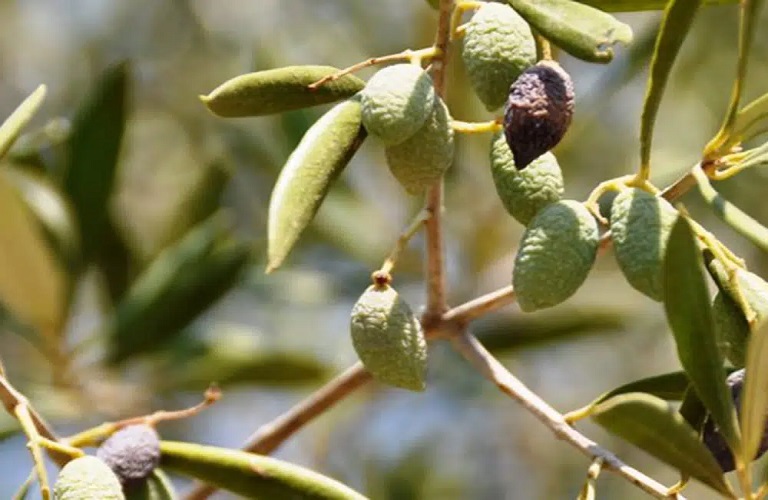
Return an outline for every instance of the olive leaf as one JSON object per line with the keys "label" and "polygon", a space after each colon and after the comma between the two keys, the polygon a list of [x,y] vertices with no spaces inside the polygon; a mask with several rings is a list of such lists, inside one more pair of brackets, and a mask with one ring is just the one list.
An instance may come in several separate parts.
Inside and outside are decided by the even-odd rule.
{"label": "olive leaf", "polygon": [[[669,0],[577,0],[581,3],[586,4],[604,11],[611,12],[623,12],[653,10],[662,10],[669,4]],[[702,3],[707,6],[711,6],[738,3],[738,0],[704,0]]]}
{"label": "olive leaf", "polygon": [[94,88],[79,109],[73,120],[69,145],[69,156],[62,184],[64,191],[72,205],[80,230],[84,262],[90,262],[99,252],[102,245],[102,238],[111,223],[109,215],[109,202],[113,193],[119,153],[127,114],[126,92],[128,84],[128,63],[121,63],[107,69],[100,77]]}
{"label": "olive leaf", "polygon": [[698,434],[670,404],[659,398],[644,393],[627,393],[610,398],[597,406],[591,415],[595,422],[610,432],[619,436],[661,460],[731,498],[733,493],[715,459],[699,439]]}
{"label": "olive leaf", "polygon": [[649,167],[653,129],[662,96],[674,62],[701,4],[701,0],[671,0],[665,10],[652,58],[641,119],[640,146],[641,165]]}
{"label": "olive leaf", "polygon": [[25,126],[30,122],[34,115],[42,104],[46,94],[47,90],[45,85],[41,85],[28,96],[0,126],[0,158],[2,158],[9,150]]}
{"label": "olive leaf", "polygon": [[736,206],[727,200],[714,189],[705,173],[699,168],[694,168],[692,172],[697,183],[698,189],[705,201],[713,210],[716,215],[728,225],[750,241],[764,251],[768,251],[768,229]]}
{"label": "olive leaf", "polygon": [[126,489],[126,500],[176,500],[178,497],[171,481],[161,469],[155,468],[147,479],[140,484]]}
{"label": "olive leaf", "polygon": [[163,251],[137,278],[122,300],[118,304],[106,327],[106,334],[110,340],[109,360],[115,364],[124,361],[130,356],[151,350],[175,337],[197,317],[232,288],[250,260],[250,249],[248,245],[230,240],[228,236],[228,224],[220,217],[214,216],[195,228],[176,244]]}
{"label": "olive leaf", "polygon": [[664,302],[667,319],[676,342],[678,357],[699,397],[711,414],[720,431],[733,450],[739,450],[741,446],[735,411],[723,368],[724,360],[717,343],[717,339],[713,324],[708,290],[701,269],[701,258],[699,249],[687,218],[680,217],[673,227],[669,238],[664,265]]}
{"label": "olive leaf", "polygon": [[763,323],[760,327],[756,328],[750,336],[747,352],[744,387],[741,396],[741,406],[740,420],[743,443],[741,456],[744,463],[750,463],[756,455],[764,433],[768,411],[768,324]]}
{"label": "olive leaf", "polygon": [[237,117],[260,116],[294,110],[317,105],[335,102],[353,95],[365,87],[365,82],[353,75],[347,75],[324,84],[315,89],[308,89],[309,85],[340,70],[334,67],[305,65],[307,66],[291,66],[240,75],[223,83],[208,94],[200,97],[201,101],[215,114],[224,117]]}
{"label": "olive leaf", "polygon": [[322,203],[331,185],[347,164],[367,135],[361,124],[361,104],[356,100],[349,100],[337,105],[312,125],[288,159],[279,176],[270,200],[268,219],[268,256],[267,273],[279,267],[312,219]]}
{"label": "olive leaf", "polygon": [[19,321],[35,328],[38,334],[49,338],[58,336],[65,316],[67,277],[54,252],[49,245],[44,233],[33,213],[24,201],[24,196],[11,179],[7,169],[0,169],[0,234],[0,300]]}
{"label": "olive leaf", "polygon": [[768,92],[751,102],[740,110],[736,115],[733,127],[733,132],[734,140],[742,141],[746,141],[765,133],[768,132]]}
{"label": "olive leaf", "polygon": [[161,466],[165,469],[179,474],[193,477],[213,486],[250,498],[259,499],[293,498],[300,499],[355,500],[366,500],[363,496],[338,481],[322,475],[308,469],[269,457],[241,451],[181,442],[161,441]]}
{"label": "olive leaf", "polygon": [[508,0],[509,4],[538,32],[553,43],[575,57],[590,62],[608,63],[613,59],[613,45],[620,43],[627,45],[632,41],[633,34],[629,26],[617,20],[611,15],[589,6],[570,0]]}

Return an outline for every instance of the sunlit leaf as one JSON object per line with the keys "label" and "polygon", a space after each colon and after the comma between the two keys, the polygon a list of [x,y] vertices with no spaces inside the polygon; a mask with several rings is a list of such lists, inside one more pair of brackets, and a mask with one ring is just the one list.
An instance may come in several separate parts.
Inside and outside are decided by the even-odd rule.
{"label": "sunlit leaf", "polygon": [[508,0],[509,4],[540,34],[575,57],[591,62],[607,63],[613,59],[613,45],[620,43],[626,45],[632,41],[632,31],[629,26],[617,20],[611,15],[583,4],[570,0]]}
{"label": "sunlit leaf", "polygon": [[678,357],[699,397],[711,414],[720,431],[734,450],[740,449],[740,441],[735,412],[723,369],[724,359],[718,347],[716,334],[713,325],[708,289],[702,273],[700,252],[688,220],[681,216],[675,224],[670,235],[664,265],[664,301],[667,318],[676,342]]}
{"label": "sunlit leaf", "polygon": [[223,117],[235,117],[258,116],[284,112],[322,104],[331,103],[351,96],[364,88],[365,82],[353,75],[347,75],[327,83],[314,90],[307,87],[311,84],[340,70],[330,66],[308,66],[291,66],[241,75],[224,82],[207,96],[199,96],[203,103],[214,113]]}
{"label": "sunlit leaf", "polygon": [[706,175],[699,169],[697,168],[692,171],[696,180],[701,195],[717,216],[739,233],[748,239],[754,244],[764,251],[768,251],[768,229],[757,221],[720,195],[712,186]]}
{"label": "sunlit leaf", "polygon": [[189,443],[161,441],[161,465],[164,469],[180,474],[193,477],[213,486],[253,499],[271,499],[288,498],[297,499],[364,500],[364,497],[342,483],[305,468],[272,458],[241,451]]}
{"label": "sunlit leaf", "polygon": [[49,338],[57,336],[60,331],[64,318],[66,289],[66,275],[57,260],[32,212],[24,201],[23,196],[9,178],[7,170],[0,169],[0,299],[6,306],[20,321],[36,328],[40,334]]}
{"label": "sunlit leaf", "polygon": [[745,84],[750,51],[759,19],[759,14],[765,0],[743,0],[739,3],[740,7],[738,55],[736,75],[731,94],[731,98],[721,126],[714,138],[705,146],[704,156],[708,158],[716,157],[732,148],[730,147],[740,142],[739,134],[734,134],[737,121],[738,110],[743,90]]}
{"label": "sunlit leaf", "polygon": [[659,107],[671,69],[681,46],[687,35],[694,18],[701,4],[701,0],[671,0],[665,9],[652,60],[641,119],[640,143],[641,147],[641,164],[649,167],[653,128]]}
{"label": "sunlit leaf", "polygon": [[732,496],[732,492],[724,477],[719,465],[699,439],[697,433],[670,404],[656,397],[640,393],[630,393],[613,397],[597,406],[591,417],[601,426],[670,465],[724,494]]}
{"label": "sunlit leaf", "polygon": [[768,92],[745,106],[737,113],[733,128],[733,133],[735,140],[742,141],[746,141],[762,134],[768,132]]}
{"label": "sunlit leaf", "polygon": [[768,410],[768,324],[764,323],[752,332],[748,346],[744,386],[741,395],[741,409],[740,420],[743,443],[741,456],[744,463],[749,463],[753,460],[760,445],[765,429]]}
{"label": "sunlit leaf", "polygon": [[322,117],[309,129],[288,159],[280,174],[270,199],[268,227],[268,258],[267,273],[280,266],[320,207],[331,185],[347,164],[366,136],[365,130],[361,124],[361,110],[359,101],[351,100],[337,105]]}
{"label": "sunlit leaf", "polygon": [[124,63],[110,68],[103,74],[74,117],[70,136],[68,165],[63,178],[63,188],[74,209],[82,238],[82,248],[85,262],[91,261],[102,246],[102,239],[109,223],[109,201],[113,192],[116,171],[127,111],[126,92],[128,81],[128,65]]}
{"label": "sunlit leaf", "polygon": [[32,92],[0,126],[0,158],[2,158],[9,150],[25,126],[30,122],[34,115],[42,104],[47,91],[45,85],[40,85],[36,90]]}
{"label": "sunlit leaf", "polygon": [[[669,4],[669,0],[577,0],[580,2],[608,12],[623,12],[653,10],[662,10]],[[707,6],[731,4],[738,3],[738,0],[704,0],[702,3]]]}

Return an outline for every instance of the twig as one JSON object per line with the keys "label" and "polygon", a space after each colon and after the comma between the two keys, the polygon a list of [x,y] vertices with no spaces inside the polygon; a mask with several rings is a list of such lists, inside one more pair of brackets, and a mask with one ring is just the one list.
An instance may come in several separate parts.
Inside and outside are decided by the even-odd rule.
{"label": "twig", "polygon": [[516,297],[513,287],[511,285],[476,298],[449,310],[443,315],[442,320],[448,322],[467,323],[485,314],[496,310],[515,301]]}
{"label": "twig", "polygon": [[[281,445],[284,441],[309,422],[362,386],[372,380],[371,376],[364,368],[362,364],[358,362],[349,368],[281,416],[269,423],[262,426],[254,433],[248,439],[243,447],[245,451],[262,454],[269,454]],[[207,498],[216,490],[215,486],[199,485],[185,496],[185,500],[202,500]]]}
{"label": "twig", "polygon": [[35,473],[38,479],[41,495],[44,500],[50,499],[51,492],[40,443],[40,436],[34,421],[27,406],[21,401],[14,409],[14,416],[17,418],[29,440],[28,447],[33,458]]}
{"label": "twig", "polygon": [[[26,406],[30,419],[39,435],[53,441],[58,441],[58,438],[51,428],[30,404],[26,397],[13,387],[7,379],[0,377],[0,400],[8,413],[16,418],[16,408],[21,405]],[[49,455],[56,464],[62,466],[70,460],[69,456],[59,454],[54,451],[49,451]]]}
{"label": "twig", "polygon": [[473,335],[465,333],[453,338],[453,346],[459,352],[487,378],[496,384],[500,390],[514,399],[546,426],[559,438],[576,448],[591,459],[602,458],[605,468],[618,474],[633,484],[659,499],[673,498],[685,500],[680,494],[669,494],[666,487],[637,470],[628,466],[612,453],[604,449],[566,423],[563,416],[528,388],[508,371],[502,364],[491,355]]}
{"label": "twig", "polygon": [[400,255],[407,245],[410,240],[415,234],[429,218],[431,215],[427,210],[421,210],[408,226],[400,235],[389,255],[388,255],[379,271],[386,274],[390,274],[395,266]]}
{"label": "twig", "polygon": [[[445,275],[443,251],[442,217],[443,195],[443,180],[439,179],[427,192],[425,203],[425,208],[431,215],[425,224],[427,289],[427,308],[424,316],[428,324],[434,319],[438,319],[447,308],[445,293]],[[440,0],[438,26],[435,44],[438,54],[432,61],[432,76],[436,94],[441,98],[446,99],[447,81],[446,69],[450,55],[451,18],[454,6],[454,0]]]}

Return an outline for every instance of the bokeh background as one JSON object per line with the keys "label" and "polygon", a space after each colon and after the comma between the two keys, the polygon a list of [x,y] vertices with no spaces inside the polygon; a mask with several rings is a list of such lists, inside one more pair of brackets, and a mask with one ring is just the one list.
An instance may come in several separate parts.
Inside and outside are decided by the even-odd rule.
{"label": "bokeh background", "polygon": [[[225,398],[199,417],[160,426],[163,437],[233,447],[356,360],[348,335],[349,310],[421,201],[407,196],[387,172],[381,144],[368,139],[346,170],[286,265],[272,275],[264,275],[266,205],[278,171],[307,128],[328,108],[320,107],[269,117],[227,120],[210,115],[196,97],[237,74],[292,64],[327,64],[343,67],[372,56],[431,45],[438,15],[423,0],[258,0],[70,0],[0,0],[0,116],[7,116],[40,82],[48,85],[47,102],[1,168],[32,206],[29,219],[45,248],[1,260],[2,275],[32,296],[48,297],[66,311],[61,321],[44,333],[15,315],[6,295],[0,323],[0,352],[9,378],[64,436],[108,420],[195,404],[211,379],[221,382]],[[287,441],[275,455],[335,477],[375,499],[574,499],[590,464],[473,371],[464,360],[439,343],[431,346],[428,389],[423,395],[371,385],[333,408]],[[610,252],[600,259],[583,288],[562,306],[526,315],[514,305],[477,322],[472,329],[510,370],[560,411],[576,409],[612,386],[679,368],[661,307],[626,285]],[[563,55],[562,63],[575,79],[577,102],[574,124],[556,153],[565,173],[567,198],[584,199],[597,182],[634,171],[638,164],[639,119],[658,12],[619,15],[635,29],[634,45],[618,49],[611,65],[591,65]],[[700,13],[678,59],[656,126],[652,181],[666,186],[693,164],[722,119],[735,69],[737,11],[734,5],[707,8]],[[458,137],[456,160],[447,177],[446,220],[449,301],[453,305],[509,284],[513,254],[523,228],[504,211],[495,194],[488,166],[488,135]],[[15,420],[0,416],[0,498],[9,498],[28,473],[32,463]],[[716,187],[760,221],[768,222],[767,172],[755,168]],[[688,210],[764,276],[768,275],[768,259],[712,216],[694,191],[682,198]],[[674,471],[585,421],[578,427],[632,465],[669,485],[678,479]],[[468,121],[492,119],[471,92],[458,56],[451,66],[448,103],[454,118]],[[396,287],[417,309],[424,301],[422,238],[416,237],[396,271]],[[749,100],[768,90],[768,37],[758,29],[745,97]],[[598,498],[645,498],[640,491],[607,472],[599,479]],[[172,273],[196,240],[212,234],[216,250]],[[117,162],[88,163],[91,154],[120,135],[124,126]],[[44,269],[59,286],[29,284],[24,269]],[[126,89],[124,121],[113,82],[124,77]],[[713,498],[704,487],[692,485],[688,498]],[[152,295],[152,279],[170,290]],[[80,130],[77,125],[95,116],[96,126]],[[78,155],[72,153],[74,136],[82,139]],[[49,214],[58,224],[44,224]]]}

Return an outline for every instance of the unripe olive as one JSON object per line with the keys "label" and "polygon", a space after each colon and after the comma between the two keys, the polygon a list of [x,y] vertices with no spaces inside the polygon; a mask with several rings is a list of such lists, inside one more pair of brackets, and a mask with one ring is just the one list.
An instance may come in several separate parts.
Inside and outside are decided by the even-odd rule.
{"label": "unripe olive", "polygon": [[110,467],[97,457],[86,455],[68,462],[59,473],[54,488],[54,500],[126,500],[120,482]]}
{"label": "unripe olive", "polygon": [[432,112],[435,101],[435,94],[432,80],[421,67],[413,64],[397,64],[378,71],[368,82],[360,94],[360,100],[362,107],[362,122],[367,131],[389,145],[401,143],[415,134],[424,124]]}
{"label": "unripe olive", "polygon": [[498,195],[507,211],[517,220],[526,226],[536,214],[547,205],[561,199],[564,189],[564,184],[561,169],[554,155],[548,152],[533,161],[531,165],[524,170],[520,171],[515,167],[513,156],[506,141],[503,133],[499,132],[492,139],[490,158],[492,176]]}
{"label": "unripe olive", "polygon": [[132,488],[143,483],[145,479],[149,476],[159,463],[160,457],[160,440],[155,428],[142,424],[128,426],[118,431],[103,442],[97,451],[97,456],[112,469],[123,485],[127,488]]}
{"label": "unripe olive", "polygon": [[533,65],[536,60],[536,47],[530,27],[521,16],[514,11],[509,5],[489,2],[484,4],[473,16],[471,20],[467,23],[462,48],[462,56],[472,88],[489,111],[493,111],[504,105],[511,85],[525,69]]}
{"label": "unripe olive", "polygon": [[598,227],[597,222],[583,204],[573,200],[563,200],[551,204],[540,211],[529,224],[522,238],[515,261],[512,279],[519,306],[525,313],[557,305],[573,295],[584,282],[595,261],[599,240]]}
{"label": "unripe olive", "polygon": [[351,316],[351,334],[354,347],[360,359],[368,371],[380,382],[397,387],[418,391],[424,390],[425,384],[427,352],[426,343],[420,323],[407,304],[390,285],[371,285],[362,295],[353,308]]}
{"label": "unripe olive", "polygon": [[507,141],[515,159],[515,164],[518,169],[523,169],[535,159],[558,144],[563,137],[571,122],[574,108],[574,92],[572,80],[557,62],[544,60],[524,71],[511,86],[504,112],[504,129]]}
{"label": "unripe olive", "polygon": [[[735,470],[735,464],[734,457],[725,439],[720,433],[711,417],[707,417],[703,428],[702,439],[705,445],[710,451],[724,472],[729,472]],[[743,387],[745,372],[744,368],[731,373],[727,378],[726,382],[731,390],[731,396],[738,414],[740,414],[741,408],[741,392]],[[767,423],[757,452],[754,458],[755,460],[763,455],[768,449],[768,423]]]}
{"label": "unripe olive", "polygon": [[614,199],[611,210],[610,223],[614,251],[618,263],[625,277],[631,286],[656,301],[661,301],[663,297],[663,262],[669,235],[678,215],[677,211],[665,200],[642,190],[633,188],[623,191]]}
{"label": "unripe olive", "polygon": [[450,124],[450,118],[447,107],[442,100],[438,98],[432,112],[424,125],[410,138],[404,142],[396,145],[387,147],[385,153],[388,165],[392,174],[410,194],[419,194],[439,180],[452,163],[454,152],[454,134]]}

